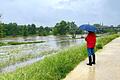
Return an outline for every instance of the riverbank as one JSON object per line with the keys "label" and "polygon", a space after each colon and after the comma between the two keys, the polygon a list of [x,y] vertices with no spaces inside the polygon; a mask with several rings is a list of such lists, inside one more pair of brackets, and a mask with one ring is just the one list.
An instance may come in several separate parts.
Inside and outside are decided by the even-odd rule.
{"label": "riverbank", "polygon": [[86,63],[88,62],[88,59],[87,59],[84,61],[80,63],[68,74],[64,80],[120,80],[120,62],[119,64],[120,58],[120,37],[118,38],[117,38],[112,41],[108,44],[104,46],[102,50],[96,52],[96,65],[90,66],[90,67],[85,64]]}
{"label": "riverbank", "polygon": [[[59,80],[65,77],[70,71],[74,69],[74,67],[78,65],[80,61],[82,61],[87,57],[87,53],[85,44],[81,46],[78,46],[80,45],[72,47],[63,51],[61,51],[54,55],[47,57],[41,61],[38,62],[24,68],[18,69],[17,71],[9,73],[4,74],[0,74],[0,79],[3,80],[28,80],[26,79],[31,80]],[[97,42],[99,45],[100,46],[102,47],[117,37],[119,36],[117,35],[108,35],[110,36],[105,36],[101,38],[98,39]],[[101,47],[96,47],[96,52],[97,50]]]}

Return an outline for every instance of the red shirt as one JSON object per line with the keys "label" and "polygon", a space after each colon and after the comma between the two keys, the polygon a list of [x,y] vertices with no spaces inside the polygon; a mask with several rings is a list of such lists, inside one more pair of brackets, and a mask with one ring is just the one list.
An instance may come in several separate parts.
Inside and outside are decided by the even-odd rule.
{"label": "red shirt", "polygon": [[96,37],[95,33],[91,32],[90,32],[85,39],[87,43],[87,48],[94,48],[96,43]]}

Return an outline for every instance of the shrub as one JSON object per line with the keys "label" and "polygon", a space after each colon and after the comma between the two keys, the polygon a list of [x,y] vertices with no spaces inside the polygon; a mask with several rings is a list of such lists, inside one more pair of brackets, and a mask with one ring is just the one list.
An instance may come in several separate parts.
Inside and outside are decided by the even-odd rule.
{"label": "shrub", "polygon": [[97,50],[98,49],[102,49],[103,47],[103,45],[99,43],[99,44],[96,45]]}

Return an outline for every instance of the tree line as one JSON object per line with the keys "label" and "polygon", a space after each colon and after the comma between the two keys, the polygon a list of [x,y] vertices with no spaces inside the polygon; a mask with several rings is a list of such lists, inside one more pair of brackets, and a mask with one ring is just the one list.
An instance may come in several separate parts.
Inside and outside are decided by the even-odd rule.
{"label": "tree line", "polygon": [[47,27],[39,26],[41,27],[36,27],[36,25],[34,24],[22,25],[18,25],[15,23],[11,23],[7,24],[1,23],[0,26],[0,37],[11,36],[26,36],[37,35],[42,36],[49,35],[51,30],[51,28]]}
{"label": "tree line", "polygon": [[[83,31],[79,29],[79,27],[74,23],[76,22],[69,22],[62,20],[61,22],[57,23],[56,24],[54,27],[44,27],[42,26],[38,27],[37,28],[35,24],[21,25],[16,24],[18,23],[11,23],[7,24],[3,23],[0,23],[0,37],[13,36],[30,36],[34,35],[39,36],[56,35],[72,35],[72,38],[75,38],[76,36],[76,34],[82,34],[83,32]],[[99,33],[104,33],[111,32],[115,32],[117,31],[108,28],[107,29],[100,31],[102,32],[96,32]],[[94,26],[98,28],[109,27],[114,27],[113,25],[109,26],[105,26],[98,24],[94,24]],[[120,25],[117,26],[120,27]]]}
{"label": "tree line", "polygon": [[72,35],[73,38],[75,38],[76,34],[79,34],[83,32],[80,30],[79,29],[75,23],[76,22],[67,22],[62,20],[60,23],[55,23],[57,24],[53,27],[44,27],[42,26],[38,27],[37,28],[35,24],[21,25],[16,24],[18,23],[11,23],[7,24],[3,23],[0,23],[0,37],[13,36],[29,36],[36,35],[40,36],[55,35],[65,35],[69,34]]}
{"label": "tree line", "polygon": [[114,33],[120,32],[120,25],[115,26],[111,25],[109,26],[101,24],[93,24],[93,26],[94,26],[98,29],[97,33],[99,34],[100,32],[100,34],[107,33],[113,34]]}

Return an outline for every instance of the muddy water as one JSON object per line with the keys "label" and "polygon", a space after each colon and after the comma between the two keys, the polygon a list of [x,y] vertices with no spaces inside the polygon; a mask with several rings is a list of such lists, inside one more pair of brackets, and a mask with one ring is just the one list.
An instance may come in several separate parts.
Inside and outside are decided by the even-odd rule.
{"label": "muddy water", "polygon": [[[53,52],[57,50],[57,51],[61,49],[64,49],[77,44],[82,44],[84,41],[84,39],[80,39],[80,36],[77,36],[78,39],[71,39],[71,37],[67,36],[49,36],[43,37],[36,36],[32,37],[24,37],[8,38],[4,38],[0,40],[0,41],[5,42],[15,41],[15,42],[19,41],[17,42],[32,41],[47,41],[44,43],[36,43],[30,44],[16,45],[4,46],[0,47],[0,62],[4,61],[8,61],[10,57],[18,57],[30,54],[35,54],[45,51],[51,51]],[[1,68],[2,72],[6,72],[7,70],[9,73],[9,70],[12,71],[19,67],[22,67],[26,65],[31,64],[40,60],[45,56],[43,54],[43,56],[33,59],[30,60],[25,62],[19,63],[15,63],[17,64],[8,66],[7,67],[2,69]]]}

